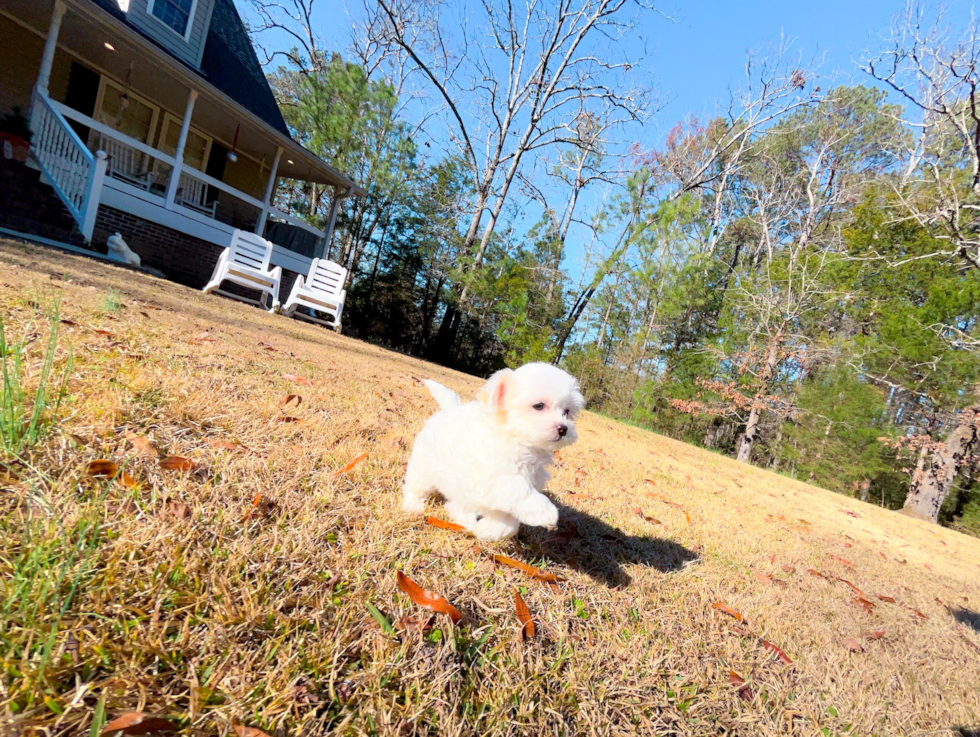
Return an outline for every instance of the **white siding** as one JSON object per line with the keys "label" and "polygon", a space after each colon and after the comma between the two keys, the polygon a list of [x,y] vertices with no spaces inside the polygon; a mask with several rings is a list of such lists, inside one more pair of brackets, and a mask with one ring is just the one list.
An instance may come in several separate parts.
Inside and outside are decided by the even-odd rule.
{"label": "white siding", "polygon": [[186,41],[163,23],[148,13],[149,0],[131,0],[128,15],[129,21],[181,60],[195,67],[199,67],[207,35],[212,10],[213,0],[196,0],[189,38]]}

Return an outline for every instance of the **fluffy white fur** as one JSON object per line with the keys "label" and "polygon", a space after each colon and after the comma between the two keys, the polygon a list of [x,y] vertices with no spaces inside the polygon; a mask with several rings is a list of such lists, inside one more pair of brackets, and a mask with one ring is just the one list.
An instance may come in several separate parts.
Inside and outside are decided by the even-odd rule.
{"label": "fluffy white fur", "polygon": [[464,404],[454,392],[432,380],[424,382],[442,410],[429,419],[415,440],[403,489],[403,509],[417,514],[424,510],[426,498],[436,492],[444,496],[447,516],[483,540],[500,540],[515,536],[521,523],[552,528],[558,521],[558,509],[541,492],[551,475],[549,471],[554,451],[573,443],[578,438],[574,420],[585,404],[574,377],[547,363],[530,363],[516,370],[504,369],[492,375],[474,401]]}

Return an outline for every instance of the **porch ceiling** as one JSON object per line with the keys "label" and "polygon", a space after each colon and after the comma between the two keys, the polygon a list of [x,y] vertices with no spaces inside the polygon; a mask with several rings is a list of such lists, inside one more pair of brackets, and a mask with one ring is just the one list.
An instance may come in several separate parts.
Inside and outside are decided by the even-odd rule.
{"label": "porch ceiling", "polygon": [[[199,91],[191,123],[226,147],[231,149],[238,129],[237,151],[270,166],[278,146],[284,148],[278,176],[336,186],[342,190],[353,188],[355,193],[363,195],[363,190],[296,142],[284,136],[209,84],[199,72],[188,67],[112,16],[88,2],[76,4],[69,2],[69,10],[64,17],[59,38],[59,53],[68,52],[107,76],[124,85],[128,82],[129,89],[180,118],[184,113],[189,90],[193,88]],[[47,33],[51,10],[50,3],[34,0],[3,0],[3,9],[44,37]]]}

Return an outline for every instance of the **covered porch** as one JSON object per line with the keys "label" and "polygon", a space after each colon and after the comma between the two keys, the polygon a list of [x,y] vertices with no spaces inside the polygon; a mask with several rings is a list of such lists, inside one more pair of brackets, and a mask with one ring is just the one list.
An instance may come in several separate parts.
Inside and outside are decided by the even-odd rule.
{"label": "covered porch", "polygon": [[[31,159],[71,212],[86,240],[100,246],[116,222],[142,222],[220,247],[227,246],[235,228],[261,234],[276,245],[272,263],[297,273],[305,273],[312,258],[323,256],[331,240],[340,199],[361,192],[350,180],[292,140],[284,129],[279,129],[236,101],[199,70],[189,68],[91,0],[56,0],[52,3],[29,0],[8,0],[0,11],[0,34],[10,39],[12,30],[25,37],[21,43],[0,47],[0,66],[15,67],[33,81],[27,100],[1,100],[6,108],[17,104],[30,109]],[[330,190],[331,210],[318,228],[276,202],[277,184],[283,177]],[[140,229],[135,224],[125,236],[136,253],[141,252]]]}

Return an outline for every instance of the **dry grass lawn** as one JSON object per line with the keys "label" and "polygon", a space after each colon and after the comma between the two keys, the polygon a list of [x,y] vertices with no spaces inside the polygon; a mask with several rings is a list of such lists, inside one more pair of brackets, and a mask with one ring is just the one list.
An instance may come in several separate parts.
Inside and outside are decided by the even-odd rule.
{"label": "dry grass lawn", "polygon": [[[527,530],[508,544],[477,546],[472,538],[404,516],[398,508],[400,482],[412,439],[435,405],[417,379],[430,376],[468,395],[478,380],[250,307],[83,258],[4,241],[0,246],[0,308],[9,342],[36,331],[32,355],[39,358],[49,329],[41,311],[60,300],[59,361],[74,360],[58,416],[41,441],[0,468],[0,734],[91,735],[121,713],[139,711],[166,718],[186,735],[230,735],[241,724],[275,735],[620,735],[949,735],[980,724],[980,542],[590,414],[580,420],[581,442],[563,452],[549,493],[562,507],[558,531]],[[458,625],[420,608],[396,587],[397,570],[449,600],[464,616]],[[491,560],[495,552],[529,563],[565,579],[554,588]],[[89,462],[114,460],[137,482],[134,487],[89,477]],[[536,624],[536,637],[525,641],[513,608],[519,589]],[[154,454],[191,458],[195,470],[163,469]],[[364,452],[370,456],[342,474],[337,471]]]}

